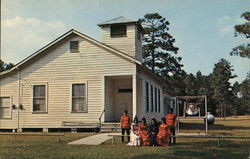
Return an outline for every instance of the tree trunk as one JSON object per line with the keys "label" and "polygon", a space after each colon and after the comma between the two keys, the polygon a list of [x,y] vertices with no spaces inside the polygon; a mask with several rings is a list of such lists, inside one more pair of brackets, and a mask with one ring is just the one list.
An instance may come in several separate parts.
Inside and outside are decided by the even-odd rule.
{"label": "tree trunk", "polygon": [[226,105],[224,105],[224,120],[225,122],[226,114]]}

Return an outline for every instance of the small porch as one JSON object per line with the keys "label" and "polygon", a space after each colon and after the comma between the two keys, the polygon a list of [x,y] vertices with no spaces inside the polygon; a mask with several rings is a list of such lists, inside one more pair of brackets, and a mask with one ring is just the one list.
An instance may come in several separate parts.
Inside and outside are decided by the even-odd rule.
{"label": "small porch", "polygon": [[136,78],[132,75],[116,75],[112,76],[104,76],[104,107],[105,111],[104,116],[102,121],[106,123],[109,122],[119,122],[124,110],[127,110],[130,117],[133,118],[134,114],[136,114],[136,85]]}

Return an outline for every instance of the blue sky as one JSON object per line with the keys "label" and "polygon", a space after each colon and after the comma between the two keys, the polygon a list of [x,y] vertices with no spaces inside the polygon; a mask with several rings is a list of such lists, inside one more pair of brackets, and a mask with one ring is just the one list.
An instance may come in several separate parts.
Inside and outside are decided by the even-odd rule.
{"label": "blue sky", "polygon": [[100,41],[100,30],[96,24],[116,17],[123,16],[129,17],[135,19],[141,18],[144,14],[157,12],[164,17],[170,22],[170,32],[176,40],[175,45],[180,49],[179,54],[183,59],[184,69],[189,73],[195,73],[199,70],[204,74],[208,74],[212,72],[214,65],[219,59],[224,58],[228,60],[234,67],[234,73],[239,76],[231,82],[244,80],[248,71],[250,70],[250,60],[239,57],[231,57],[229,53],[233,47],[243,43],[250,42],[242,37],[234,37],[233,25],[245,22],[239,16],[244,12],[250,10],[250,0],[153,0],[59,0],[1,0],[1,57],[4,61],[16,63],[20,61],[67,31],[73,28]]}

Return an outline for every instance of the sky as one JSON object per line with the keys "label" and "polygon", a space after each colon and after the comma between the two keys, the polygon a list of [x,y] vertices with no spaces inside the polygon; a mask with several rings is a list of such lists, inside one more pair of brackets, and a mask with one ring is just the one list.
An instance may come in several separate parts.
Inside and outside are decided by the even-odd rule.
{"label": "sky", "polygon": [[1,59],[7,62],[11,62],[15,64],[19,62],[63,34],[71,29],[75,29],[100,41],[100,29],[97,24],[120,16],[124,16],[134,19],[142,18],[147,13],[158,13],[170,22],[170,34],[176,39],[175,46],[179,47],[178,56],[182,57],[181,63],[185,65],[183,68],[186,72],[196,74],[197,71],[201,71],[203,75],[208,75],[213,71],[214,65],[222,58],[228,60],[233,66],[234,72],[238,77],[230,81],[233,82],[238,81],[240,82],[246,78],[247,73],[250,69],[250,60],[248,59],[229,55],[231,50],[238,45],[249,42],[245,37],[234,37],[234,25],[246,22],[240,17],[243,12],[250,11],[250,0],[1,0]]}

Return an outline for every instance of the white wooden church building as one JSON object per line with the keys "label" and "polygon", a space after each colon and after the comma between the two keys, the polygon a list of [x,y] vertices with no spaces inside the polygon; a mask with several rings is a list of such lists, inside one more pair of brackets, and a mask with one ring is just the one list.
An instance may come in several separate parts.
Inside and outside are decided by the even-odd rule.
{"label": "white wooden church building", "polygon": [[164,83],[142,64],[142,26],[135,20],[123,17],[119,17],[99,24],[102,38],[100,42],[84,34],[73,29],[64,34],[17,64],[10,70],[0,73],[0,129],[16,129],[21,130],[25,128],[43,128],[45,131],[51,128],[62,128],[66,127],[63,123],[70,122],[92,124],[99,123],[99,117],[102,123],[113,122],[118,122],[124,110],[128,110],[129,114],[132,119],[136,114],[139,119],[146,117],[148,121],[153,117],[160,119],[166,111],[164,107],[163,102],[165,92],[163,92]]}

